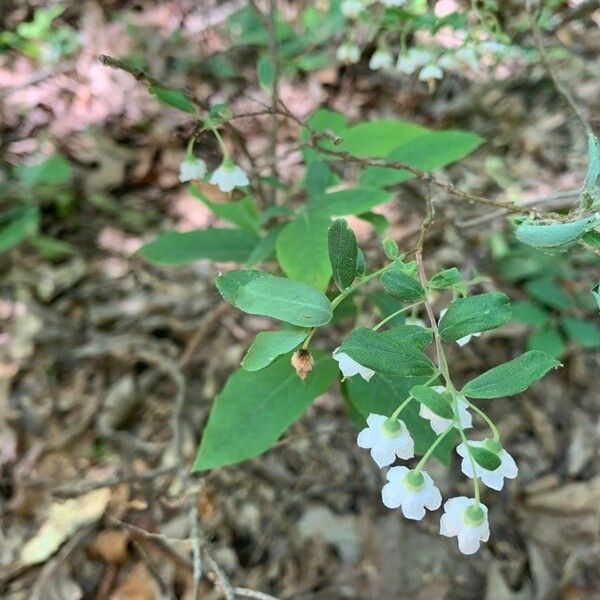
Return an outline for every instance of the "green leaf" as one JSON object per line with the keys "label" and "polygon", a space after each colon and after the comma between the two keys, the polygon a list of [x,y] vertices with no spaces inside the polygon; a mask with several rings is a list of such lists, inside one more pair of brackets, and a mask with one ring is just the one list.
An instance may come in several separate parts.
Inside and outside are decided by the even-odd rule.
{"label": "green leaf", "polygon": [[245,231],[234,229],[225,229],[209,228],[184,232],[168,232],[161,235],[153,241],[143,246],[138,252],[149,262],[157,264],[181,265],[202,259],[207,259],[218,261],[244,262],[256,246],[258,240],[257,236]]}
{"label": "green leaf", "polygon": [[260,239],[246,260],[246,265],[251,267],[270,258],[275,251],[276,243],[280,233],[287,224],[288,223],[279,223],[270,230]]}
{"label": "green leaf", "polygon": [[[402,162],[424,171],[431,171],[446,166],[463,158],[471,153],[485,141],[475,134],[457,130],[437,131],[428,131],[396,148],[384,158],[390,161]],[[380,167],[367,167],[361,176],[360,185],[382,187],[412,179],[414,175],[407,171]]]}
{"label": "green leaf", "polygon": [[600,152],[598,140],[593,134],[588,134],[588,166],[585,183],[586,192],[593,193],[597,181],[600,174]]}
{"label": "green leaf", "polygon": [[535,351],[529,351],[517,358],[493,368],[467,383],[460,393],[468,397],[486,399],[507,396],[511,396],[521,393],[551,370],[561,365],[559,361],[545,352]]}
{"label": "green leaf", "polygon": [[412,388],[410,392],[413,397],[419,402],[427,407],[435,414],[446,419],[453,419],[452,400],[452,396],[449,392],[440,393],[427,386],[420,385]]}
{"label": "green leaf", "polygon": [[300,214],[296,219],[285,226],[277,238],[276,247],[276,253],[279,264],[286,275],[293,279],[307,283],[320,290],[326,290],[331,274],[331,268],[328,257],[327,238],[330,219],[327,215],[311,211],[307,211]]}
{"label": "green leaf", "polygon": [[589,217],[569,223],[556,223],[548,225],[539,225],[524,223],[518,226],[515,233],[516,238],[523,243],[549,253],[557,253],[565,251],[577,243],[582,236],[590,229],[599,223],[597,217]]}
{"label": "green leaf", "polygon": [[365,257],[363,252],[358,247],[357,251],[357,255],[356,268],[355,278],[360,278],[364,277],[366,270],[366,262]]}
{"label": "green leaf", "polygon": [[[411,389],[417,384],[425,383],[426,378],[403,377],[375,374],[368,383],[359,377],[350,378],[344,383],[345,397],[349,405],[362,416],[361,422],[356,424],[360,427],[366,427],[365,419],[371,413],[386,415],[391,415],[401,402],[407,398]],[[405,423],[415,443],[415,453],[422,456],[429,448],[437,437],[431,428],[428,421],[419,416],[419,406],[417,402],[411,402],[403,411],[400,416],[401,420]],[[448,434],[435,450],[433,455],[446,465],[450,463],[450,455],[455,443],[455,434]]]}
{"label": "green leaf", "polygon": [[566,316],[561,319],[561,324],[569,339],[581,347],[587,349],[595,349],[600,347],[600,328],[594,322],[573,317]]}
{"label": "green leaf", "polygon": [[240,290],[243,286],[256,279],[262,277],[271,277],[270,273],[263,271],[249,269],[251,270],[232,270],[218,275],[215,281],[216,286],[224,299],[231,304],[235,305],[235,299]]}
{"label": "green leaf", "polygon": [[275,66],[269,57],[263,55],[259,58],[257,66],[257,74],[259,85],[266,91],[270,93],[272,89],[273,82],[275,77]]}
{"label": "green leaf", "polygon": [[399,249],[397,243],[389,238],[385,238],[382,243],[384,251],[387,257],[391,260],[395,260],[399,255]]}
{"label": "green leaf", "polygon": [[499,327],[510,319],[511,313],[508,297],[503,293],[491,292],[454,300],[450,305],[447,311],[439,321],[439,332],[444,341],[455,341],[465,336]]}
{"label": "green leaf", "polygon": [[421,350],[433,342],[433,335],[431,330],[417,325],[400,325],[378,334],[384,338],[399,346],[409,345]]}
{"label": "green leaf", "polygon": [[337,365],[330,355],[316,354],[314,368],[304,382],[299,379],[291,365],[289,355],[283,356],[266,368],[256,372],[251,372],[241,369],[232,374],[221,391],[215,398],[192,471],[200,471],[238,462],[255,457],[272,447],[284,431],[302,415],[314,399],[326,391],[335,381],[338,373]]}
{"label": "green leaf", "polygon": [[351,285],[355,278],[357,267],[358,248],[355,235],[345,219],[336,219],[330,226],[328,230],[328,252],[334,280],[341,292]]}
{"label": "green leaf", "polygon": [[528,325],[544,325],[549,321],[550,317],[549,313],[545,310],[530,302],[523,301],[511,304],[511,307],[513,319],[517,320]]}
{"label": "green leaf", "polygon": [[61,154],[55,154],[40,162],[33,164],[15,166],[15,174],[21,181],[25,185],[31,188],[37,185],[59,185],[68,183],[71,179],[72,175],[71,163]]}
{"label": "green leaf", "polygon": [[570,309],[573,303],[572,299],[556,282],[553,277],[542,277],[525,283],[526,292],[534,299],[545,305],[558,310]]}
{"label": "green leaf", "polygon": [[340,351],[347,354],[356,361],[380,374],[395,375],[403,377],[431,376],[435,369],[428,356],[416,348],[406,343],[397,343],[392,336],[376,332],[366,328],[360,327],[353,330],[340,347]]}
{"label": "green leaf", "polygon": [[450,288],[461,282],[461,277],[460,273],[456,267],[452,267],[434,275],[429,282],[430,287],[434,289],[441,289]]}
{"label": "green leaf", "polygon": [[393,268],[386,271],[380,276],[381,284],[388,293],[404,302],[416,302],[425,298],[425,293],[420,283],[415,279],[404,273],[398,269]]}
{"label": "green leaf", "polygon": [[359,214],[357,217],[371,224],[377,234],[381,236],[386,232],[390,225],[388,220],[385,216],[371,211],[367,211],[367,212]]}
{"label": "green leaf", "polygon": [[257,234],[260,232],[259,215],[254,200],[251,196],[246,196],[238,200],[227,202],[211,202],[196,186],[192,185],[189,188],[194,196],[197,198],[210,209],[212,213],[221,218],[232,223],[241,229]]}
{"label": "green leaf", "polygon": [[193,114],[196,112],[193,104],[181,90],[156,86],[150,86],[148,91],[152,94],[163,104],[168,105],[186,113]]}
{"label": "green leaf", "polygon": [[374,207],[389,201],[392,197],[392,193],[380,189],[364,187],[357,187],[319,195],[315,196],[309,203],[309,212],[318,211],[321,215],[336,216],[355,215],[362,214],[370,210]]}
{"label": "green leaf", "polygon": [[412,142],[417,138],[427,133],[427,129],[410,122],[397,120],[377,120],[375,121],[359,123],[343,132],[343,141],[335,148],[341,151],[349,153],[359,157],[375,157],[384,158],[399,147]]}
{"label": "green leaf", "polygon": [[497,454],[486,448],[469,444],[469,448],[474,460],[484,469],[492,471],[497,469],[501,464],[501,459]]}
{"label": "green leaf", "polygon": [[289,353],[302,343],[309,333],[310,329],[285,329],[277,331],[265,331],[258,333],[253,343],[248,350],[241,363],[241,366],[248,371],[257,371],[266,367],[283,354]]}
{"label": "green leaf", "polygon": [[304,180],[304,187],[311,198],[325,193],[325,190],[332,181],[332,173],[326,162],[317,160],[314,160],[308,165]]}
{"label": "green leaf", "polygon": [[280,277],[268,276],[255,278],[238,288],[233,297],[233,304],[241,310],[248,313],[271,317],[291,324],[303,327],[317,327],[325,324],[332,319],[332,310],[331,303],[323,293],[303,283]]}
{"label": "green leaf", "polygon": [[559,331],[549,328],[545,328],[530,334],[527,339],[527,349],[542,351],[556,358],[560,358],[564,351],[564,341]]}
{"label": "green leaf", "polygon": [[36,233],[38,229],[40,217],[38,206],[26,206],[10,210],[10,219],[7,223],[0,226],[0,253],[4,252],[12,248],[25,239]]}

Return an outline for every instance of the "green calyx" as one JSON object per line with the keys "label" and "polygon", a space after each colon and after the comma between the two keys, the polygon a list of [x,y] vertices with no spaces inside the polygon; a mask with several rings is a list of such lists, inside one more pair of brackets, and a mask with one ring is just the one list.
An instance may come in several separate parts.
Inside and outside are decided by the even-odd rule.
{"label": "green calyx", "polygon": [[476,526],[480,525],[485,519],[485,514],[483,510],[479,504],[475,504],[468,507],[465,511],[464,516],[464,520],[466,524]]}
{"label": "green calyx", "polygon": [[223,159],[221,167],[227,171],[232,171],[234,168],[234,163],[228,156]]}
{"label": "green calyx", "polygon": [[416,470],[412,470],[407,473],[403,481],[403,485],[408,489],[412,491],[418,491],[422,489],[424,485],[424,478],[421,472]]}
{"label": "green calyx", "polygon": [[385,436],[391,437],[395,437],[400,434],[401,428],[402,428],[401,423],[396,419],[388,418],[383,422],[382,429]]}
{"label": "green calyx", "polygon": [[483,447],[484,447],[488,450],[498,455],[501,453],[502,449],[501,443],[498,440],[494,439],[488,439],[483,443]]}

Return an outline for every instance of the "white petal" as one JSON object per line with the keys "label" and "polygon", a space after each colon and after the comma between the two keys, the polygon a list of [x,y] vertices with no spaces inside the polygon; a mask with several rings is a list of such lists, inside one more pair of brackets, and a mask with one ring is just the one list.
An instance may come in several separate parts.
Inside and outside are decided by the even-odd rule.
{"label": "white petal", "polygon": [[461,552],[466,555],[470,555],[475,553],[479,550],[480,546],[479,528],[470,526],[466,526],[458,532],[458,547]]}
{"label": "white petal", "polygon": [[382,491],[382,498],[383,504],[387,507],[391,509],[398,508],[402,503],[406,494],[405,488],[401,485],[388,483],[383,486]]}
{"label": "white petal", "polygon": [[414,442],[406,430],[404,433],[395,440],[394,448],[397,456],[402,459],[409,459],[414,457]]}
{"label": "white petal", "polygon": [[431,511],[437,510],[441,506],[442,498],[441,494],[439,490],[435,485],[429,492],[426,499],[425,504],[426,508]]}
{"label": "white petal", "polygon": [[359,365],[358,373],[359,373],[362,378],[368,382],[372,378],[375,373],[376,372],[370,369],[370,368]]}
{"label": "white petal", "polygon": [[386,475],[387,480],[395,484],[401,484],[404,478],[410,469],[404,466],[396,466],[389,469]]}
{"label": "white petal", "polygon": [[469,334],[456,340],[456,343],[461,347],[462,347],[469,343],[471,339],[473,336],[473,334]]}
{"label": "white petal", "polygon": [[369,427],[364,429],[358,434],[357,441],[357,445],[361,448],[369,449],[375,446],[379,438],[379,434],[371,428]]}
{"label": "white petal", "polygon": [[434,64],[429,64],[424,67],[420,72],[419,76],[419,80],[424,81],[435,79],[443,79],[443,71],[438,65]]}
{"label": "white petal", "polygon": [[387,416],[372,413],[367,416],[367,423],[369,427],[376,428],[380,428],[387,419]]}
{"label": "white petal", "polygon": [[440,534],[447,537],[451,537],[456,536],[460,528],[460,524],[457,520],[455,516],[449,513],[444,513],[440,519]]}
{"label": "white petal", "polygon": [[457,402],[459,418],[460,424],[463,429],[472,428],[472,416],[468,409],[468,406],[465,399],[461,399],[461,397],[457,397]]}
{"label": "white petal", "polygon": [[503,488],[504,482],[504,476],[501,467],[493,471],[481,468],[480,469],[478,464],[478,470],[479,476],[482,482],[488,487],[497,491],[499,491]]}
{"label": "white petal", "polygon": [[500,455],[501,459],[501,468],[505,477],[509,479],[514,479],[518,474],[518,468],[516,463],[513,458],[507,451],[503,450]]}
{"label": "white petal", "polygon": [[416,493],[407,493],[402,503],[402,513],[406,518],[414,520],[420,520],[424,518],[426,510],[420,494]]}
{"label": "white petal", "polygon": [[387,466],[393,463],[396,457],[393,449],[388,446],[379,443],[372,448],[370,453],[373,459],[380,468]]}

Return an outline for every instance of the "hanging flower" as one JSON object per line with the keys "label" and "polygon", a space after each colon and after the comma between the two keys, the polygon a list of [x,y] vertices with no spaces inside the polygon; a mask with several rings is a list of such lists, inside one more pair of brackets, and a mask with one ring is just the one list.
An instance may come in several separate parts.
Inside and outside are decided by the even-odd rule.
{"label": "hanging flower", "polygon": [[421,69],[419,76],[420,81],[430,82],[434,80],[439,80],[443,78],[444,73],[442,69],[436,64],[430,63]]}
{"label": "hanging flower", "polygon": [[225,159],[222,163],[213,173],[209,182],[213,185],[217,185],[222,192],[229,192],[238,187],[243,187],[249,185],[249,180],[247,174],[243,169],[236,165],[229,159]]}
{"label": "hanging flower", "polygon": [[358,62],[360,58],[360,51],[359,47],[355,44],[348,42],[346,42],[339,47],[337,51],[337,59],[341,62],[347,64],[353,64]]}
{"label": "hanging flower", "polygon": [[[453,419],[449,419],[439,416],[426,406],[420,403],[419,415],[423,418],[429,421],[431,427],[436,434],[440,434],[447,430],[454,421]],[[458,396],[457,401],[460,425],[463,429],[472,428],[472,416],[468,410],[468,406],[466,400],[463,396]],[[444,393],[447,389],[442,386],[433,386],[431,389],[440,393]]]}
{"label": "hanging flower", "polygon": [[340,7],[342,14],[347,18],[356,19],[365,8],[362,0],[343,0]]}
{"label": "hanging flower", "polygon": [[367,382],[371,379],[375,372],[367,367],[362,365],[343,352],[339,352],[339,348],[336,348],[331,356],[339,363],[339,367],[344,377],[351,377],[358,374]]}
{"label": "hanging flower", "polygon": [[404,423],[398,419],[392,419],[382,415],[370,414],[367,419],[368,427],[364,429],[358,434],[357,443],[359,447],[369,449],[373,459],[380,468],[387,466],[393,463],[396,457],[407,459],[414,457],[414,443]]}
{"label": "hanging flower", "polygon": [[416,48],[411,48],[406,52],[399,55],[396,65],[396,69],[401,72],[407,74],[412,74],[418,69],[429,63],[432,59],[432,55],[428,50]]}
{"label": "hanging flower", "polygon": [[207,168],[205,162],[199,158],[195,158],[192,156],[187,156],[185,160],[180,165],[179,179],[182,183],[194,180],[202,179],[206,173]]}
{"label": "hanging flower", "polygon": [[462,496],[450,499],[444,503],[444,512],[440,521],[440,534],[447,537],[457,537],[459,550],[464,554],[470,555],[478,551],[481,542],[487,542],[490,534],[489,530],[488,513],[487,507],[471,498]]}
{"label": "hanging flower", "polygon": [[378,49],[372,56],[369,62],[369,67],[373,70],[386,69],[391,67],[392,63],[392,56],[387,50],[383,49]]}
{"label": "hanging flower", "polygon": [[469,69],[475,71],[479,69],[478,57],[477,53],[474,48],[467,46],[463,46],[456,51],[455,55],[456,59],[463,70]]}
{"label": "hanging flower", "polygon": [[405,518],[416,520],[422,520],[426,513],[426,509],[431,511],[436,510],[440,507],[442,499],[439,489],[435,485],[429,474],[424,471],[409,470],[406,466],[397,466],[391,468],[386,475],[388,482],[382,489],[382,499],[385,506],[392,509],[400,507]]}
{"label": "hanging flower", "polygon": [[[499,491],[503,488],[504,483],[504,479],[513,479],[517,477],[518,473],[518,468],[513,458],[506,450],[502,449],[498,442],[491,440],[485,440],[483,441],[469,441],[469,445],[476,447],[484,447],[498,454],[501,462],[500,466],[494,470],[488,470],[475,462],[475,468],[476,474],[487,487]],[[456,449],[458,454],[462,457],[461,470],[468,478],[474,478],[473,467],[467,453],[464,443],[461,443]]]}

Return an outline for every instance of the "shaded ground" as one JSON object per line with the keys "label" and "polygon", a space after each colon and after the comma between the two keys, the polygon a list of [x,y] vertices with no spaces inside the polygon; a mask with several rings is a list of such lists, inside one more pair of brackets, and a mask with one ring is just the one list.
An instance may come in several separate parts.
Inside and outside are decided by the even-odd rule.
{"label": "shaded ground", "polygon": [[[48,68],[17,53],[0,54],[2,152],[8,166],[24,162],[36,149],[53,147],[69,157],[75,169],[75,208],[60,220],[51,206],[44,213],[44,232],[74,245],[78,253],[56,263],[45,261],[27,244],[0,256],[1,289],[0,316],[0,596],[8,598],[191,598],[192,571],[189,502],[196,499],[207,550],[202,588],[206,598],[222,598],[215,563],[235,586],[265,591],[279,598],[554,598],[600,598],[600,414],[595,386],[600,360],[598,352],[569,351],[563,371],[553,373],[519,399],[498,402],[492,409],[507,447],[520,464],[520,477],[503,492],[486,495],[493,533],[489,544],[474,558],[460,557],[452,541],[438,537],[436,519],[410,524],[380,504],[381,473],[355,444],[338,392],[320,398],[273,450],[263,457],[186,482],[177,477],[173,430],[178,430],[185,463],[191,463],[212,399],[266,320],[241,315],[221,304],[213,284],[216,266],[202,263],[186,269],[158,269],[130,256],[142,241],[171,226],[186,230],[215,221],[178,183],[177,172],[191,125],[180,114],[160,107],[129,75],[109,70],[95,60],[99,53],[143,56],[152,75],[174,86],[185,85],[214,102],[227,98],[240,110],[251,110],[262,93],[251,83],[254,65],[232,52],[242,69],[234,81],[217,82],[194,69],[172,68],[229,47],[215,29],[241,2],[200,3],[182,1],[151,4],[86,2],[65,12],[64,21],[79,35],[79,48]],[[577,124],[560,101],[542,69],[519,65],[506,81],[446,79],[433,95],[421,86],[405,87],[360,65],[347,70],[332,66],[294,84],[283,81],[281,92],[288,105],[302,116],[320,105],[333,106],[353,118],[395,115],[437,127],[460,127],[485,135],[490,144],[446,173],[455,184],[490,195],[503,193],[489,156],[501,158],[501,175],[530,198],[577,187],[585,166],[584,141]],[[439,197],[446,206],[427,244],[431,268],[459,264],[470,273],[490,271],[486,234],[502,227],[501,219],[464,230],[459,223],[483,213]],[[573,86],[590,116],[599,112],[598,65],[588,59],[600,51],[599,29],[573,22],[565,31],[573,55],[562,75]],[[523,330],[513,325],[476,340],[452,364],[465,378],[523,350]],[[385,208],[393,223],[392,236],[402,239],[413,231],[421,206],[419,188],[407,185],[397,202]],[[258,156],[267,144],[268,119],[240,122],[251,155]],[[467,492],[456,470],[431,464],[443,495]],[[372,230],[359,231],[373,263],[379,253]],[[300,172],[293,152],[279,165],[288,180]],[[24,8],[5,11],[5,30],[24,18]],[[519,299],[524,291],[499,279],[489,283]],[[282,156],[296,133],[291,125],[281,125]],[[210,167],[220,158],[208,141],[202,150]],[[320,338],[316,345],[332,350],[338,340]]]}

